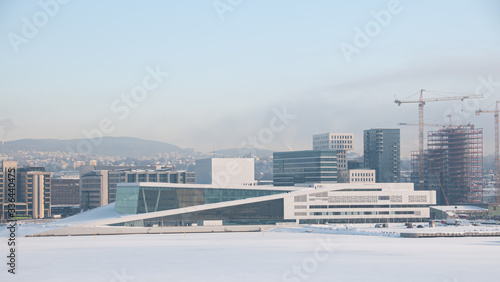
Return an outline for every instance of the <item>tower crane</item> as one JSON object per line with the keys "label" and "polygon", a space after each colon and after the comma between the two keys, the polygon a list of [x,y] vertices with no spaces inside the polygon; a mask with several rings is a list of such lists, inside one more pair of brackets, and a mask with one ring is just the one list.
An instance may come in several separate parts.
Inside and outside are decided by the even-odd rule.
{"label": "tower crane", "polygon": [[425,103],[430,102],[446,101],[459,100],[464,101],[462,100],[468,99],[483,98],[483,94],[478,94],[463,96],[442,97],[438,98],[428,98],[424,99],[424,92],[429,90],[420,89],[420,99],[415,101],[404,101],[396,99],[394,102],[400,106],[404,103],[418,103],[419,111],[419,167],[418,171],[419,177],[419,189],[423,191],[424,185],[424,138],[424,107]]}
{"label": "tower crane", "polygon": [[494,113],[495,125],[495,185],[497,189],[496,194],[496,200],[497,204],[500,204],[500,191],[498,191],[500,188],[500,153],[499,146],[500,148],[499,141],[499,107],[500,101],[496,101],[496,107],[494,111],[487,111],[479,109],[480,110],[476,111],[476,115],[480,115],[482,113]]}

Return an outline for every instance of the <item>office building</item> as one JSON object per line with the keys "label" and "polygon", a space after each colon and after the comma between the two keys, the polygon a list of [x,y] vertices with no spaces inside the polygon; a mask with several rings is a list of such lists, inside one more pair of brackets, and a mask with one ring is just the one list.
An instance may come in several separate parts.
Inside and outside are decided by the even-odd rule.
{"label": "office building", "polygon": [[51,206],[58,205],[79,205],[79,178],[71,177],[65,177],[55,178],[54,175],[51,179]]}
{"label": "office building", "polygon": [[236,185],[257,185],[254,172],[255,168],[254,158],[209,158],[203,159],[196,160],[195,171],[195,184],[212,184],[221,187]]}
{"label": "office building", "polygon": [[357,169],[355,170],[349,170],[349,183],[375,183],[376,174],[376,170]]}
{"label": "office building", "polygon": [[23,167],[18,169],[18,175],[17,179],[18,187],[19,201],[28,204],[28,216],[34,219],[51,218],[51,172],[45,172],[45,167]]}
{"label": "office building", "polygon": [[273,152],[273,186],[292,186],[296,184],[307,183],[337,183],[337,151],[333,150],[324,151],[312,150],[306,151]]}
{"label": "office building", "polygon": [[5,221],[10,217],[8,213],[9,204],[12,204],[11,199],[13,199],[15,204],[16,216],[21,215],[26,216],[28,213],[28,207],[26,202],[20,202],[21,198],[18,191],[17,174],[18,173],[16,161],[2,161],[0,164],[1,168],[0,177],[0,212],[1,210],[0,219],[1,221]]}
{"label": "office building", "polygon": [[340,183],[344,183],[348,182],[348,172],[347,174],[348,167],[347,152],[354,150],[354,135],[351,133],[326,133],[320,134],[313,135],[313,150],[332,151],[337,151],[337,159],[338,177],[337,181]]}
{"label": "office building", "polygon": [[376,182],[385,183],[395,183],[400,182],[400,129],[370,129],[368,130],[364,130],[364,167],[367,169],[372,169],[376,171]]}
{"label": "office building", "polygon": [[38,219],[51,217],[50,205],[51,197],[51,177],[49,172],[45,172],[45,168],[41,167],[27,167],[17,168],[17,161],[4,161],[1,163],[2,169],[0,176],[0,186],[1,220],[4,221],[11,217],[8,211],[11,197],[15,202],[15,218],[29,218]]}

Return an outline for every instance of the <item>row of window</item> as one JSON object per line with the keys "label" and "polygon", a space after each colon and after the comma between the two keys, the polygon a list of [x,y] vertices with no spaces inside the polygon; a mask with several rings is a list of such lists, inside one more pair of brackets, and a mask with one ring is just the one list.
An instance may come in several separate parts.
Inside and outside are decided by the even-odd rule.
{"label": "row of window", "polygon": [[[310,205],[309,208],[312,209],[330,209],[349,208],[418,208],[427,207],[430,205],[421,204],[423,205],[413,204],[414,205],[410,204],[406,205]],[[306,207],[307,206],[301,205],[297,205],[296,204],[295,209],[305,209]]]}
{"label": "row of window", "polygon": [[[314,216],[336,215],[338,216],[341,215],[390,215],[388,214],[394,215],[411,214],[415,214],[415,212],[413,211],[379,211],[377,212],[366,211],[362,212],[310,212],[309,215]],[[305,216],[308,214],[305,212],[296,212],[295,215],[298,216]]]}

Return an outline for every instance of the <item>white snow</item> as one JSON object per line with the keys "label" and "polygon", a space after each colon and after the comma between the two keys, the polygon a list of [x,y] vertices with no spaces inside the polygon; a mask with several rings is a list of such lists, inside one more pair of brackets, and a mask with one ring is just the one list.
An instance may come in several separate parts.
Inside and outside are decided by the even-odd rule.
{"label": "white snow", "polygon": [[309,225],[298,227],[281,227],[271,230],[274,232],[311,233],[332,234],[357,235],[376,236],[399,237],[401,233],[417,233],[421,232],[426,233],[450,233],[469,232],[474,231],[479,233],[484,232],[500,231],[500,225],[465,226],[447,225],[440,224],[436,227],[428,227],[428,223],[420,223],[424,228],[416,228],[420,224],[415,224],[414,228],[408,228],[403,224],[390,224],[389,228],[375,228],[373,224],[341,224],[319,225]]}
{"label": "white snow", "polygon": [[[123,217],[130,216],[129,214],[121,214],[114,211],[115,202],[101,207],[97,208],[62,219],[55,221],[44,223],[26,223],[22,221],[18,221],[18,232],[17,236],[24,236],[51,230],[65,227],[83,225],[85,224],[96,223],[105,219],[119,218]],[[5,228],[0,228],[0,237],[4,237],[8,235],[8,230]]]}
{"label": "white snow", "polygon": [[[256,232],[252,233],[233,233],[146,235],[51,237],[20,238],[17,275],[8,274],[5,263],[0,269],[0,281],[173,281],[389,281],[434,281],[439,282],[498,281],[500,237],[462,238],[435,238],[417,239],[374,236],[362,236],[307,233]],[[3,243],[0,248],[2,254],[6,253],[7,245]]]}

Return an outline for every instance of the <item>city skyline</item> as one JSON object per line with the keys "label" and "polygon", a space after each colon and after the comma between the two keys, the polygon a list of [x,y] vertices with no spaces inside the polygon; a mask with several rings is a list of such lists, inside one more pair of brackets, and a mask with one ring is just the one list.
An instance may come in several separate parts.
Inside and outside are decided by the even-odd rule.
{"label": "city skyline", "polygon": [[494,127],[491,115],[475,116],[474,111],[492,105],[499,96],[500,83],[498,37],[500,4],[494,1],[469,2],[385,1],[346,3],[319,2],[309,6],[298,1],[244,2],[223,10],[212,2],[201,3],[133,2],[69,2],[41,1],[58,5],[44,6],[36,2],[0,2],[0,34],[5,34],[0,43],[0,73],[5,80],[0,86],[2,99],[0,120],[2,139],[7,141],[28,138],[80,139],[99,131],[106,136],[128,136],[160,141],[205,152],[243,146],[256,137],[261,148],[278,151],[311,149],[312,135],[329,132],[355,133],[354,151],[361,154],[363,130],[374,128],[401,128],[401,158],[407,158],[417,147],[418,127],[396,126],[400,122],[417,122],[417,105],[395,105],[394,98],[405,99],[423,88],[444,92],[432,93],[453,95],[481,93],[487,97],[477,102],[430,103],[425,107],[426,123],[448,123],[447,114],[452,114],[454,123],[472,123],[484,129],[485,155],[493,154]]}

